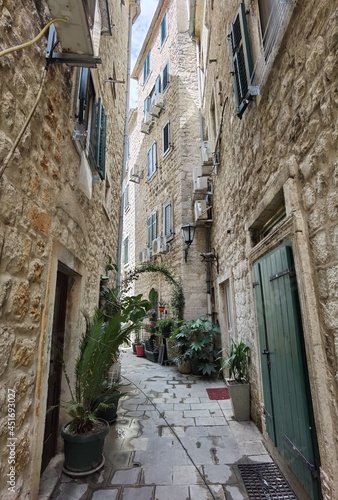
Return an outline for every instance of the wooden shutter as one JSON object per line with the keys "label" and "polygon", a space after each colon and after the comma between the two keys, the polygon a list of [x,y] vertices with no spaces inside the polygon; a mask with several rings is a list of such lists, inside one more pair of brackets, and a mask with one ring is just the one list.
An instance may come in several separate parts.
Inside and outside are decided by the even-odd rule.
{"label": "wooden shutter", "polygon": [[229,38],[230,46],[230,55],[234,87],[235,101],[237,114],[240,118],[250,101],[249,100],[251,96],[249,89],[251,83],[253,68],[249,40],[246,18],[245,6],[243,2],[242,2],[235,18]]}
{"label": "wooden shutter", "polygon": [[157,236],[157,212],[154,212],[152,215],[152,240],[154,240]]}
{"label": "wooden shutter", "polygon": [[89,72],[89,68],[81,68],[80,78],[79,83],[79,103],[78,107],[79,111],[77,116],[79,124],[84,124],[86,120],[86,111],[88,104],[88,94]]}
{"label": "wooden shutter", "polygon": [[106,114],[104,108],[103,108],[101,99],[98,99],[96,106],[96,122],[95,147],[94,152],[95,164],[102,180],[105,178],[105,167],[106,145]]}
{"label": "wooden shutter", "polygon": [[150,107],[151,101],[150,96],[147,96],[144,101],[144,112],[150,112]]}
{"label": "wooden shutter", "polygon": [[164,236],[171,236],[172,232],[171,213],[171,200],[164,205],[163,216]]}
{"label": "wooden shutter", "polygon": [[164,91],[167,87],[169,82],[168,77],[168,62],[163,69],[162,78],[162,91]]}
{"label": "wooden shutter", "polygon": [[163,129],[163,154],[164,154],[169,150],[170,138],[170,123],[168,122]]}
{"label": "wooden shutter", "polygon": [[149,216],[147,219],[147,243],[150,248],[152,241],[152,216]]}
{"label": "wooden shutter", "polygon": [[161,46],[162,46],[166,38],[167,34],[167,29],[166,14],[165,14],[162,20],[161,25]]}

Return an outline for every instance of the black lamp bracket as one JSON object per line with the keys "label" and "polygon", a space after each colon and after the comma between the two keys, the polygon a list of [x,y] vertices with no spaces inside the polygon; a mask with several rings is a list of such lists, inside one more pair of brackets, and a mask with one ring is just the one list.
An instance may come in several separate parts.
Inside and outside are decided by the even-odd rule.
{"label": "black lamp bracket", "polygon": [[217,272],[218,275],[219,273],[219,262],[218,253],[215,252],[215,249],[212,249],[212,252],[201,253],[202,261],[200,262],[215,263]]}

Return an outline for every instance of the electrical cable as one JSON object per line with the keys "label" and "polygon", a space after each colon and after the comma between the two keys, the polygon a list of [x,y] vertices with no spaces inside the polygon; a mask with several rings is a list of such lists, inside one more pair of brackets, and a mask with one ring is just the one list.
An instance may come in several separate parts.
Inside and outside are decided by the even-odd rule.
{"label": "electrical cable", "polygon": [[44,34],[50,26],[52,24],[56,22],[62,22],[67,24],[68,20],[61,18],[55,18],[48,22],[45,26],[34,39],[28,42],[12,47],[11,47],[0,52],[0,57],[9,54],[13,52],[30,46],[37,42]]}
{"label": "electrical cable", "polygon": [[142,389],[133,382],[123,375],[122,377],[133,385],[142,393],[155,409],[159,414],[160,416],[165,422],[182,447],[186,454],[198,473],[211,495],[213,500],[217,500],[214,494],[209,485],[208,485],[204,476],[198,468],[198,467],[189,453],[189,452],[182,442],[180,438],[176,432],[173,427],[167,420],[164,415],[164,412],[160,412],[157,407],[153,402]]}
{"label": "electrical cable", "polygon": [[41,78],[40,88],[32,109],[31,110],[17,137],[3,163],[0,169],[0,181],[4,172],[8,165],[8,164],[12,157],[22,137],[32,117],[40,99],[48,68],[48,66],[46,66],[43,71],[42,80]]}

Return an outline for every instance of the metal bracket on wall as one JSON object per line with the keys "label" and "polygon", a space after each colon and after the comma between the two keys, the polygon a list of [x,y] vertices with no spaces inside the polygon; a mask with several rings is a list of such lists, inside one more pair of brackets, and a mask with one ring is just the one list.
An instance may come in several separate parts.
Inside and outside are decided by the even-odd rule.
{"label": "metal bracket on wall", "polygon": [[219,263],[218,254],[216,254],[215,249],[212,249],[212,252],[202,253],[200,254],[202,258],[202,261],[200,262],[208,262],[215,263],[216,265],[217,274],[219,274]]}
{"label": "metal bracket on wall", "polygon": [[55,47],[58,45],[57,34],[54,25],[51,25],[49,29],[48,36],[46,51],[46,58],[47,64],[56,63],[63,63],[68,64],[73,66],[86,67],[92,67],[96,68],[97,64],[101,64],[101,58],[99,57],[87,55],[70,53],[54,52]]}

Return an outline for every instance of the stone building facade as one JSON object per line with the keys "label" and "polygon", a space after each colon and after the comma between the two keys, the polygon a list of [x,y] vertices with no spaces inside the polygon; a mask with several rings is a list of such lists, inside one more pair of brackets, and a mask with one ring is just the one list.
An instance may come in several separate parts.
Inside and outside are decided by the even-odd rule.
{"label": "stone building facade", "polygon": [[[61,16],[66,16],[69,24],[56,23],[56,33],[60,43],[54,47],[54,55],[45,73],[46,43],[51,40],[48,32],[34,44],[0,57],[0,154],[1,164],[0,197],[0,330],[1,422],[0,426],[1,498],[37,499],[42,460],[46,462],[44,436],[47,406],[52,390],[49,381],[52,343],[63,344],[64,360],[72,379],[78,344],[85,326],[82,310],[92,314],[98,304],[100,281],[109,257],[116,261],[119,212],[118,204],[123,154],[126,87],[113,81],[127,81],[128,54],[130,25],[139,10],[139,2],[111,0],[108,12],[100,9],[105,2],[68,2]],[[1,1],[0,28],[1,50],[31,41],[55,15],[55,1]],[[15,398],[15,471],[9,469],[9,452],[6,446],[9,435],[7,408]],[[86,12],[91,34],[88,25],[73,32],[71,9],[84,7],[92,11]],[[87,42],[93,40],[90,55],[85,49],[72,50],[67,43],[79,45],[82,28]],[[37,106],[16,148],[13,144],[36,101]],[[52,430],[53,438],[67,418],[62,413]],[[54,57],[73,57],[72,64],[54,63]],[[63,379],[58,394],[63,399],[70,399]],[[53,453],[60,449],[62,443],[57,443]],[[100,64],[94,57],[101,57]]]}
{"label": "stone building facade", "polygon": [[[330,1],[267,2],[263,0],[222,2],[189,0],[190,34],[195,38],[199,56],[199,74],[204,122],[204,139],[213,142],[214,162],[212,176],[214,189],[211,243],[219,257],[219,273],[213,276],[214,310],[222,329],[224,345],[229,345],[231,339],[243,339],[250,347],[251,416],[266,437],[266,443],[300,498],[317,498],[334,499],[338,496],[337,388],[338,290],[337,244],[338,225],[337,168],[338,67],[337,62],[338,34],[338,6]],[[312,459],[306,455],[311,444],[302,446],[288,433],[298,418],[293,409],[298,405],[305,418],[300,432],[311,429]],[[298,323],[291,319],[291,307],[299,312]],[[274,379],[274,370],[278,365],[281,386]],[[293,386],[295,380],[302,387],[295,398]],[[297,357],[293,366],[281,363],[281,357],[288,361]],[[285,420],[279,423],[278,410]],[[290,425],[286,422],[292,414]],[[303,395],[305,403],[299,403]],[[280,258],[279,267],[274,267]]]}
{"label": "stone building facade", "polygon": [[[201,163],[201,126],[198,97],[198,83],[196,79],[196,50],[188,32],[188,11],[185,3],[177,0],[165,0],[159,2],[131,77],[138,81],[138,105],[130,138],[130,152],[128,177],[134,176],[135,204],[135,231],[129,236],[135,239],[135,260],[130,259],[127,269],[149,261],[164,263],[173,275],[182,279],[186,303],[184,316],[194,318],[207,313],[207,298],[206,265],[201,263],[200,253],[205,251],[205,230],[196,231],[194,242],[190,248],[185,263],[185,246],[181,233],[181,226],[193,223],[192,188],[193,168]],[[158,292],[160,301],[165,302],[166,314],[172,317],[173,311],[170,304],[172,288],[159,273],[146,273],[141,275],[135,284],[136,291],[147,294],[153,286]]]}

